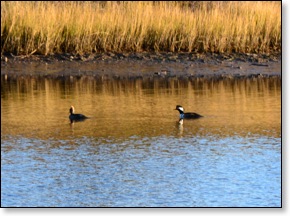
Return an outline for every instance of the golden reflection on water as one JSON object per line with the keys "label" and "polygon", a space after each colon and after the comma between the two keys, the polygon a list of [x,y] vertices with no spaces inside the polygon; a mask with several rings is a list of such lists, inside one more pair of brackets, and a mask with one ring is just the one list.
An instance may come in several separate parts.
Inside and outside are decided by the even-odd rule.
{"label": "golden reflection on water", "polygon": [[[156,77],[144,78],[114,78],[88,76],[78,77],[47,78],[41,77],[21,77],[9,78],[1,76],[1,135],[21,135],[27,137],[37,137],[43,139],[55,138],[64,139],[77,136],[108,137],[128,137],[136,135],[145,136],[155,136],[166,135],[181,136],[185,134],[198,134],[205,135],[213,133],[225,136],[238,134],[245,135],[253,133],[281,137],[281,81],[280,77],[240,79],[173,78],[160,78]],[[186,111],[196,112],[206,117],[198,120],[189,121],[185,120],[182,124],[178,124],[178,112],[173,110],[177,104],[182,105]],[[68,117],[71,104],[76,108],[76,113],[81,113],[93,118],[82,122],[77,122],[70,126]]]}

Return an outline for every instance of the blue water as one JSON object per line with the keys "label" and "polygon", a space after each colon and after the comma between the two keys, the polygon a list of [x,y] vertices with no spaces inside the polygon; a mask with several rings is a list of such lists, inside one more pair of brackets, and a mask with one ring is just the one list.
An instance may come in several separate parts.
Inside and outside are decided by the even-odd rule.
{"label": "blue water", "polygon": [[[109,90],[98,93],[78,87],[71,92],[64,92],[60,89],[47,85],[44,91],[23,92],[1,92],[1,207],[148,207],[281,207],[281,110],[279,85],[269,83],[263,88],[258,88],[252,83],[248,86],[243,82],[235,84],[239,92],[227,83],[217,82],[218,90],[213,91],[209,88],[196,90],[190,86],[173,89],[167,87],[151,90],[144,87],[132,92],[121,85],[113,91]],[[206,117],[196,120],[185,120],[183,124],[178,124],[178,112],[173,110],[181,101],[187,110],[198,112]],[[68,109],[72,103],[79,112],[94,117],[84,122],[69,124]],[[262,86],[270,80],[265,80]]]}
{"label": "blue water", "polygon": [[[268,206],[277,207],[281,205],[281,159],[280,154],[281,150],[280,139],[268,137],[234,137],[226,138],[204,137],[161,137],[143,138],[135,136],[121,142],[114,140],[105,140],[91,139],[86,137],[73,141],[52,142],[48,145],[46,141],[31,139],[19,138],[13,143],[6,142],[2,144],[1,189],[2,207],[9,206],[61,206],[65,207],[76,206],[94,207],[99,206],[169,206],[198,207],[202,206],[251,207]],[[9,150],[11,144],[16,147]]]}

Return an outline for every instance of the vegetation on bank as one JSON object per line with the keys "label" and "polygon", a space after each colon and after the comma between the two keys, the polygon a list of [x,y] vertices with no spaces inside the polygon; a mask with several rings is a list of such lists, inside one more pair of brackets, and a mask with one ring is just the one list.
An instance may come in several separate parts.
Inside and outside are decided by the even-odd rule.
{"label": "vegetation on bank", "polygon": [[20,55],[66,53],[83,54],[103,52],[140,52],[144,51],[165,52],[202,52],[230,53],[234,52],[243,53],[268,53],[281,51],[281,2],[258,1],[234,2],[184,2],[85,2],[66,2],[60,1],[52,2],[34,1],[18,2],[1,1],[1,53],[12,53],[16,55]]}

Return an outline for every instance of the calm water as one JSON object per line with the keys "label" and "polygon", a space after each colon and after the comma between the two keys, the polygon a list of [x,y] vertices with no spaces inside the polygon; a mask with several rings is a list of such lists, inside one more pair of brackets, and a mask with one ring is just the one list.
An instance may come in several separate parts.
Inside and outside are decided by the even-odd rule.
{"label": "calm water", "polygon": [[[204,79],[161,78],[131,79],[102,79],[91,77],[54,79],[44,78],[7,78],[1,76],[1,207],[27,206],[72,207],[130,206],[139,207],[151,206],[164,207],[171,206],[192,207],[281,207],[281,78],[208,80]],[[196,112],[206,117],[196,120],[185,120],[182,125],[178,123],[178,112],[173,110],[177,104],[183,105],[186,111]],[[70,105],[75,105],[76,112],[92,117],[86,121],[70,124],[68,117]]]}

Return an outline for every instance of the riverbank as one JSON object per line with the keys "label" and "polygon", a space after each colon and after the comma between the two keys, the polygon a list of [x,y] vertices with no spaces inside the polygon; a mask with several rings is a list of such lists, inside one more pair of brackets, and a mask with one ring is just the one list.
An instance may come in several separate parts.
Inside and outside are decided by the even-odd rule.
{"label": "riverbank", "polygon": [[81,55],[97,53],[115,52],[119,53],[132,52],[172,52],[177,53],[181,52],[212,53],[273,53],[281,51],[281,2],[268,2],[264,1],[242,2],[231,1],[227,2],[200,2],[196,1],[168,2],[68,2],[57,1],[49,2],[19,2],[1,1],[1,53],[12,53],[16,55],[31,55],[35,54],[48,55],[59,53],[73,53]]}
{"label": "riverbank", "polygon": [[1,74],[8,75],[14,75],[65,76],[85,76],[142,77],[146,76],[163,77],[181,76],[186,77],[205,76],[250,76],[258,74],[281,74],[281,2],[190,2],[186,1],[178,2],[17,2],[3,1],[1,7]]}
{"label": "riverbank", "polygon": [[191,78],[236,78],[281,76],[282,67],[281,66],[281,53],[267,55],[263,54],[234,54],[222,55],[209,53],[207,54],[185,53],[151,53],[147,52],[139,53],[118,53],[106,52],[108,53],[86,55],[82,56],[69,54],[42,56],[44,55],[21,56],[15,56],[10,54],[1,56],[1,75],[6,76],[27,76],[62,77],[85,77],[90,76],[95,77],[118,78],[134,78],[157,77],[170,78],[174,77]]}

